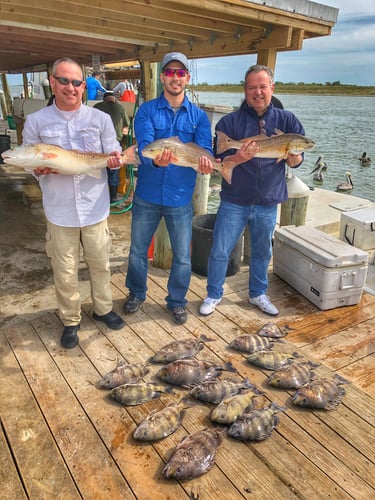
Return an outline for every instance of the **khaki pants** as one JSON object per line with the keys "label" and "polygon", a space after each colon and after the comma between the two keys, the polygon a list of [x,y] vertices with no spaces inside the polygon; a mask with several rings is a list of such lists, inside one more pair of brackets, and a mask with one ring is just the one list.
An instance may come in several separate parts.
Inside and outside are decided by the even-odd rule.
{"label": "khaki pants", "polygon": [[80,228],[74,228],[58,226],[47,221],[46,248],[47,255],[51,258],[51,262],[54,278],[59,315],[64,326],[70,326],[79,324],[81,320],[81,300],[79,290],[78,272],[81,252],[83,249],[83,256],[90,271],[91,295],[95,311],[99,316],[112,311],[112,298],[110,278],[110,266],[109,262],[111,241],[107,224],[107,220],[100,223]]}

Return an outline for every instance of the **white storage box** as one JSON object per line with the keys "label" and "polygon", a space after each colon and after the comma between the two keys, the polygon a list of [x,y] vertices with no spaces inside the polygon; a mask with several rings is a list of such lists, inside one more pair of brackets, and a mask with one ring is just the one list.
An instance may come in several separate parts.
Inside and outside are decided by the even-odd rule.
{"label": "white storage box", "polygon": [[375,249],[375,207],[361,209],[342,213],[340,223],[340,239],[354,246],[363,250]]}
{"label": "white storage box", "polygon": [[357,304],[360,300],[365,282],[368,268],[368,254],[363,251],[337,239],[315,228],[306,226],[285,226],[275,230],[273,256],[273,269],[275,273],[319,308],[323,310],[344,306]]}

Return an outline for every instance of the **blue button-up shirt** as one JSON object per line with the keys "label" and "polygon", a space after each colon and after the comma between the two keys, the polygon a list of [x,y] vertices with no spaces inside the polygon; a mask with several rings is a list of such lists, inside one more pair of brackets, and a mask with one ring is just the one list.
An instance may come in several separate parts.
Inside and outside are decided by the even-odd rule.
{"label": "blue button-up shirt", "polygon": [[139,167],[136,194],[144,200],[159,205],[176,207],[185,205],[191,201],[196,179],[196,171],[192,168],[181,167],[173,164],[159,168],[154,166],[151,159],[144,158],[141,153],[143,148],[148,144],[158,139],[176,136],[184,143],[193,142],[206,149],[208,153],[212,154],[212,140],[210,123],[205,112],[189,101],[186,96],[180,108],[176,113],[162,94],[158,98],[148,101],[141,105],[135,117],[135,134],[142,163]]}

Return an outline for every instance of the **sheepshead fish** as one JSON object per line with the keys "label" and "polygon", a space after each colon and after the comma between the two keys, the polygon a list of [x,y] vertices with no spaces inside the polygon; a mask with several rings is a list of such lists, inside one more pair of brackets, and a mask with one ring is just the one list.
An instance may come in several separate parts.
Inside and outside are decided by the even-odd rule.
{"label": "sheepshead fish", "polygon": [[162,367],[156,374],[157,377],[165,382],[184,387],[188,387],[194,384],[197,384],[206,380],[217,378],[221,371],[225,371],[238,372],[229,361],[223,365],[218,365],[205,361],[201,361],[194,359],[184,359],[171,362]]}
{"label": "sheepshead fish", "polygon": [[205,428],[189,436],[185,436],[177,445],[171,455],[163,470],[163,476],[167,478],[174,478],[180,480],[192,479],[205,473],[213,466],[217,451],[223,440],[223,434],[222,430]]}
{"label": "sheepshead fish", "polygon": [[204,348],[204,342],[214,341],[204,335],[202,335],[197,339],[188,339],[179,341],[175,341],[170,343],[166,345],[160,350],[151,357],[150,360],[155,363],[168,363],[179,359],[190,358],[196,354]]}
{"label": "sheepshead fish", "polygon": [[331,410],[335,409],[340,403],[346,392],[344,388],[340,385],[351,383],[339,375],[335,374],[333,380],[321,379],[314,380],[300,388],[297,391],[292,398],[292,403],[298,406]]}
{"label": "sheepshead fish", "polygon": [[251,353],[261,350],[267,350],[273,348],[273,343],[269,338],[260,336],[256,334],[245,334],[236,338],[229,343],[227,346],[237,351]]}
{"label": "sheepshead fish", "polygon": [[224,398],[212,411],[210,417],[211,420],[220,424],[228,424],[232,423],[238,419],[244,412],[247,407],[252,403],[252,399],[258,395],[262,395],[261,391],[254,386],[253,386],[244,393]]}
{"label": "sheepshead fish", "polygon": [[[21,145],[3,152],[2,157],[6,164],[22,167],[25,169],[34,170],[39,167],[49,167],[59,174],[68,175],[78,175],[85,174],[97,178],[101,178],[101,169],[107,167],[107,161],[110,155],[102,153],[98,153],[82,152],[74,150],[66,150],[55,145],[40,143],[35,144]],[[136,146],[133,145],[122,152],[122,160],[123,164],[134,164],[139,163],[135,157]]]}
{"label": "sheepshead fish", "polygon": [[142,441],[155,441],[166,437],[176,431],[183,419],[185,409],[191,407],[194,403],[186,397],[180,400],[178,404],[171,404],[159,410],[154,410],[138,425],[133,434],[134,439]]}
{"label": "sheepshead fish", "polygon": [[267,322],[260,328],[256,331],[256,335],[263,336],[261,337],[278,338],[283,337],[287,335],[287,333],[286,329],[282,329],[272,322]]}
{"label": "sheepshead fish", "polygon": [[232,424],[228,430],[229,435],[234,438],[245,441],[260,441],[270,437],[273,430],[279,423],[279,419],[277,413],[285,411],[286,407],[281,407],[274,402],[267,408],[248,411],[246,411],[237,421]]}
{"label": "sheepshead fish", "polygon": [[221,380],[209,380],[201,383],[194,386],[190,392],[190,395],[199,400],[216,404],[222,401],[226,397],[234,395],[238,393],[243,389],[248,389],[253,386],[248,379],[245,379],[241,382],[237,382],[230,379],[225,379]]}
{"label": "sheepshead fish", "polygon": [[295,352],[291,354],[279,352],[275,352],[268,350],[264,350],[262,351],[257,351],[251,354],[246,358],[249,363],[260,367],[265,369],[272,370],[276,370],[287,364],[291,364],[294,359],[299,357],[299,353]]}
{"label": "sheepshead fish", "polygon": [[198,171],[199,159],[201,156],[205,156],[210,159],[216,171],[218,171],[230,185],[232,177],[232,170],[237,164],[228,159],[218,163],[215,158],[205,149],[192,142],[188,143],[184,143],[176,136],[168,138],[159,139],[145,146],[142,151],[142,155],[146,158],[153,159],[167,149],[172,152],[172,163],[182,167],[190,167]]}
{"label": "sheepshead fish", "polygon": [[140,404],[156,398],[160,397],[162,393],[173,393],[172,388],[152,383],[136,383],[134,384],[124,384],[111,390],[109,396],[122,404],[131,406]]}
{"label": "sheepshead fish", "polygon": [[280,368],[275,371],[268,377],[267,382],[270,386],[286,389],[299,388],[314,378],[315,374],[313,368],[317,367],[320,365],[307,360],[307,362],[297,363],[293,363]]}
{"label": "sheepshead fish", "polygon": [[254,156],[260,158],[277,158],[276,164],[277,163],[284,159],[285,160],[289,154],[299,154],[312,148],[316,145],[313,141],[302,135],[293,133],[284,133],[280,130],[276,130],[276,135],[269,137],[263,134],[238,140],[232,139],[222,132],[218,131],[216,132],[217,138],[217,153],[219,154],[231,149],[240,149],[246,141],[254,141],[259,149],[259,151]]}
{"label": "sheepshead fish", "polygon": [[124,360],[120,360],[117,365],[114,369],[105,374],[101,380],[97,382],[96,387],[103,389],[112,389],[121,385],[126,384],[139,382],[141,378],[143,378],[150,371],[148,367],[140,363],[131,364],[127,364]]}

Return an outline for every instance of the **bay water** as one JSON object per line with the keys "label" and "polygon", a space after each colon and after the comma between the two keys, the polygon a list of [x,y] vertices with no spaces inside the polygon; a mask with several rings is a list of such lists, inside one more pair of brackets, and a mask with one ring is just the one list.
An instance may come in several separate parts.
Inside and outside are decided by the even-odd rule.
{"label": "bay water", "polygon": [[[346,182],[346,172],[351,172],[354,186],[351,195],[375,201],[375,97],[345,96],[321,96],[280,94],[276,96],[282,101],[284,108],[293,112],[303,124],[306,136],[313,140],[316,144],[315,148],[305,153],[305,159],[302,166],[292,172],[312,189],[316,187],[334,191],[339,183]],[[198,91],[197,95],[199,103],[220,106],[240,106],[244,96],[242,91],[238,93],[228,92],[204,92]],[[318,183],[314,181],[311,172],[319,156],[323,156],[323,160],[327,163],[328,168],[324,173],[324,183]],[[359,159],[364,151],[372,158],[372,163],[368,166],[361,166]]]}

